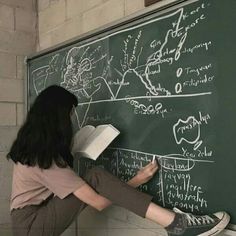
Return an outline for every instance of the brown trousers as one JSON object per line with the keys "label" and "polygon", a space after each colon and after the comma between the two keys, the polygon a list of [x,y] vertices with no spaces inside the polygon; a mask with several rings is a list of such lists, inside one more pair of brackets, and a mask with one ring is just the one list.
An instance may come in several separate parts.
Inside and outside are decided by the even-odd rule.
{"label": "brown trousers", "polygon": [[[12,210],[11,214],[13,233],[14,236],[58,236],[62,234],[80,212],[86,207],[85,203],[81,201],[72,194],[63,199],[61,199],[52,195],[49,198],[39,205],[35,205],[27,206],[21,209]],[[98,167],[94,167],[86,174],[85,179],[88,184],[95,189],[96,192],[105,197],[117,205],[125,208],[133,212],[142,217],[145,217],[147,209],[153,197],[138,191],[120,180],[103,169]]]}

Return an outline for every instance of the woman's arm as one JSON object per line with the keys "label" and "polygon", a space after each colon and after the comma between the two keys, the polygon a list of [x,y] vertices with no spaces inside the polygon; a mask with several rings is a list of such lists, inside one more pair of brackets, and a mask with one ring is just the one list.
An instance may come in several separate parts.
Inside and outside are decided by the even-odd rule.
{"label": "woman's arm", "polygon": [[[106,198],[100,195],[95,191],[88,184],[84,184],[84,185],[74,192],[73,193],[74,195],[82,201],[96,209],[100,211],[109,206],[113,203],[112,202]],[[137,187],[147,182],[151,179],[158,169],[158,164],[157,166],[156,160],[154,163],[150,163],[138,171],[136,175],[127,182],[127,184],[133,187]]]}
{"label": "woman's arm", "polygon": [[156,161],[154,161],[154,163],[151,162],[147,165],[138,171],[136,175],[127,182],[127,184],[131,186],[136,188],[137,187],[149,181],[154,175],[158,169],[158,166]]}

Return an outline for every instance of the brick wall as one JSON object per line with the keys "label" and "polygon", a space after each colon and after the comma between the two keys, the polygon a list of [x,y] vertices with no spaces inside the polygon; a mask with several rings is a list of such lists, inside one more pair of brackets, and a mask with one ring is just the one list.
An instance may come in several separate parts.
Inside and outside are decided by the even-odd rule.
{"label": "brick wall", "polygon": [[38,51],[55,45],[62,42],[99,27],[128,15],[144,8],[144,0],[38,0],[39,22],[39,38]]}
{"label": "brick wall", "polygon": [[[73,38],[87,32],[98,28],[113,21],[121,19],[131,14],[144,9],[144,0],[38,0],[38,34],[39,38],[37,48],[38,51],[45,49]],[[86,209],[80,216],[78,220],[79,235],[82,236],[134,236],[158,236],[165,235],[165,231],[157,225],[141,218],[126,210],[119,207],[113,206],[101,212],[97,212],[90,208]],[[75,235],[73,231],[74,225],[69,228],[69,229],[65,235]],[[169,2],[174,0],[164,0],[165,3]]]}
{"label": "brick wall", "polygon": [[9,198],[10,200],[11,186],[12,164],[7,161],[5,157],[20,126],[24,119],[24,74],[25,70],[24,61],[24,57],[35,51],[36,13],[36,5],[33,0],[0,0],[0,234],[5,236],[10,235]]}

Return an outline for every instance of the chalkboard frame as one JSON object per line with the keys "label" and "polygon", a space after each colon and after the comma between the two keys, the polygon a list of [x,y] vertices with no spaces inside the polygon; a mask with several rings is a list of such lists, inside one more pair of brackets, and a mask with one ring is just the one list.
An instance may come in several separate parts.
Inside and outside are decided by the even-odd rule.
{"label": "chalkboard frame", "polygon": [[[78,36],[59,44],[41,51],[33,54],[25,58],[25,64],[27,65],[26,76],[27,79],[25,85],[26,90],[25,99],[26,108],[25,111],[26,113],[29,109],[29,103],[28,99],[29,87],[29,82],[30,78],[29,73],[29,63],[30,61],[51,53],[55,51],[59,51],[77,43],[82,42],[86,43],[102,37],[107,34],[112,34],[112,33],[120,30],[125,27],[129,27],[135,24],[139,24],[150,19],[166,13],[175,9],[176,8],[185,6],[194,2],[196,2],[199,0],[175,0],[165,3],[161,2],[129,16],[105,25],[101,27]],[[236,233],[236,225],[232,224],[227,227],[227,228],[232,230]],[[231,235],[235,235],[234,233]]]}

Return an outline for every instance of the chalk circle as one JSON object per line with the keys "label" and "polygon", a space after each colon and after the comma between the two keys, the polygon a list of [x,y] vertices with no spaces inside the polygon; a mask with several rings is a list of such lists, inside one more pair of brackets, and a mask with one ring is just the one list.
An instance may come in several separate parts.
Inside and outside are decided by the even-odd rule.
{"label": "chalk circle", "polygon": [[175,90],[177,94],[178,94],[182,92],[182,85],[179,83],[178,82],[175,86]]}
{"label": "chalk circle", "polygon": [[183,69],[182,68],[178,68],[176,72],[176,74],[178,78],[182,75]]}

